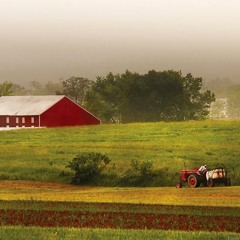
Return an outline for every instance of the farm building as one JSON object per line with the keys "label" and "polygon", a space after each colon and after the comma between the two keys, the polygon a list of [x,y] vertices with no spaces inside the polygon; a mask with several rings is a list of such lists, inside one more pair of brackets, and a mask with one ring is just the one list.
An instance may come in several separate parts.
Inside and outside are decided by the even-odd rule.
{"label": "farm building", "polygon": [[75,103],[67,97],[58,95],[54,96],[4,96],[0,97],[0,127],[53,127],[70,126],[91,125],[95,125],[100,124],[100,120],[89,112],[80,106]]}

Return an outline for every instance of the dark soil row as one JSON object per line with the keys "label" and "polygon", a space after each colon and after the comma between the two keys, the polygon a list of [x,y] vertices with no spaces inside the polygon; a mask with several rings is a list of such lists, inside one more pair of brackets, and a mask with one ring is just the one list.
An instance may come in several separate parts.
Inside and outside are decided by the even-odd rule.
{"label": "dark soil row", "polygon": [[17,225],[26,226],[55,227],[65,227],[88,228],[110,228],[133,229],[154,229],[194,231],[227,231],[240,233],[240,217],[224,216],[206,216],[179,214],[165,214],[143,213],[112,212],[89,212],[67,211],[41,210],[12,210],[7,209],[3,210],[0,210],[0,226],[6,226],[10,225],[13,226]]}

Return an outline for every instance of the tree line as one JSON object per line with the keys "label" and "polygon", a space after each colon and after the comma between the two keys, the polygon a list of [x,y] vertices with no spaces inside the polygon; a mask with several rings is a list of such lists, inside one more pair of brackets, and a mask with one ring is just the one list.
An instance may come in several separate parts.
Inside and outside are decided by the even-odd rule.
{"label": "tree line", "polygon": [[113,123],[120,122],[124,123],[137,122],[175,121],[196,120],[201,120],[207,118],[211,103],[215,101],[215,94],[209,90],[203,90],[203,78],[193,77],[190,73],[185,76],[179,71],[170,70],[168,71],[158,71],[152,70],[145,74],[141,74],[127,70],[121,74],[114,74],[110,72],[105,76],[99,77],[94,81],[81,77],[71,77],[58,83],[53,83],[49,82],[44,85],[35,81],[31,83],[31,89],[27,90],[20,86],[9,82],[0,83],[0,96],[7,95],[37,95],[64,94],[80,105],[84,107],[99,118],[106,123]]}

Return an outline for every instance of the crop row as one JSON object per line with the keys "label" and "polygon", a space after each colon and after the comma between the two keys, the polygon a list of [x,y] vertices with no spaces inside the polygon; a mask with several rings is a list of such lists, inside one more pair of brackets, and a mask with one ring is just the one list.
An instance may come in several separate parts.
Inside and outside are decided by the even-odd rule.
{"label": "crop row", "polygon": [[120,203],[113,203],[75,202],[48,201],[12,201],[0,200],[0,209],[25,210],[45,210],[66,211],[89,212],[114,212],[137,213],[143,213],[166,214],[170,214],[177,215],[181,214],[205,216],[211,215],[212,216],[233,216],[240,217],[240,208],[236,207],[224,207],[202,206],[184,206],[172,205],[150,204],[142,204]]}
{"label": "crop row", "polygon": [[17,225],[26,226],[55,227],[65,227],[88,228],[110,228],[133,229],[154,229],[196,231],[224,231],[240,233],[240,217],[220,216],[198,216],[181,214],[177,215],[171,214],[136,213],[116,212],[87,212],[65,211],[41,210],[2,210],[0,212],[0,226],[13,226]]}

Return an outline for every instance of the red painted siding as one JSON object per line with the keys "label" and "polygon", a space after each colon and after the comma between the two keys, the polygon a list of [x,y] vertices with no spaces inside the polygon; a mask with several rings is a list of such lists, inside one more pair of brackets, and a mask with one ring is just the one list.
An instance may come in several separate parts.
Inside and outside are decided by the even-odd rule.
{"label": "red painted siding", "polygon": [[79,106],[67,98],[65,96],[64,98],[40,115],[40,126],[43,127],[48,127],[69,126],[90,125],[95,125],[100,124],[100,120],[95,117],[84,109]]}

